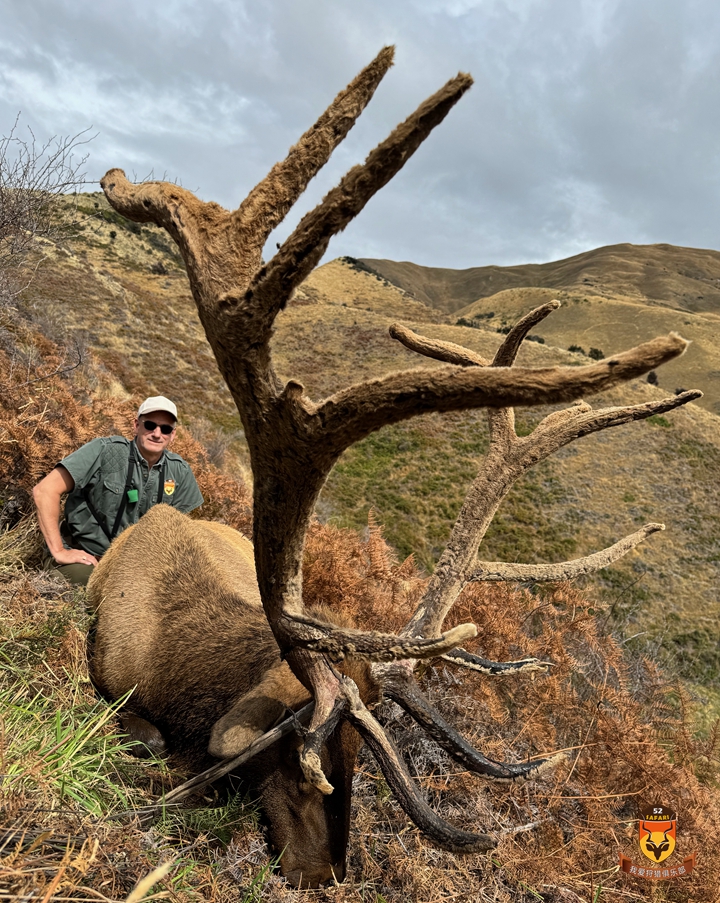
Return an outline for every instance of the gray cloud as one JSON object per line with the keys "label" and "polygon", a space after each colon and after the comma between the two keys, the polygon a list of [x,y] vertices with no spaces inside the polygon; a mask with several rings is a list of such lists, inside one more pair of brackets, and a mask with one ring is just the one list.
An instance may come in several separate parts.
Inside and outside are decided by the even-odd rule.
{"label": "gray cloud", "polygon": [[0,0],[0,131],[7,132],[17,114],[41,136],[74,133],[92,124],[98,135],[91,145],[90,172],[95,180],[113,165],[131,173],[176,179],[205,198],[232,207],[307,128],[333,97],[386,42],[397,44],[397,60],[360,122],[272,241],[281,240],[309,208],[426,96],[459,70],[472,72],[477,84],[400,173],[330,247],[330,255],[379,256],[454,267],[550,260],[612,242],[667,242],[691,246],[720,247],[716,219],[720,149],[720,7],[711,0],[411,0],[401,2],[317,0],[159,0],[152,4],[130,0]]}

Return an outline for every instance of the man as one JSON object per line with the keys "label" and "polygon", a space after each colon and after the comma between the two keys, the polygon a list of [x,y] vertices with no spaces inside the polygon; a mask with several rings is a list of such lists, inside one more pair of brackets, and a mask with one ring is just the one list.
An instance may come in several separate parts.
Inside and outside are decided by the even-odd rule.
{"label": "man", "polygon": [[[33,488],[40,528],[50,551],[48,562],[74,584],[86,585],[94,566],[116,536],[129,525],[134,523],[156,503],[167,503],[186,513],[202,504],[203,498],[191,469],[183,457],[168,451],[176,436],[177,408],[173,402],[163,396],[149,397],[140,405],[134,425],[134,439],[130,441],[120,436],[93,439],[65,458]],[[63,522],[59,524],[61,497],[68,492]]]}

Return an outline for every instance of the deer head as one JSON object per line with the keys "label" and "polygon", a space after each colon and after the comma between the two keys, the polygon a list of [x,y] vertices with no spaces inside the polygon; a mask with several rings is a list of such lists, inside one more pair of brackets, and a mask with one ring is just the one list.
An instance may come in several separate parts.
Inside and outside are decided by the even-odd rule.
{"label": "deer head", "polygon": [[[538,670],[543,664],[533,659],[498,664],[468,653],[461,647],[477,630],[469,623],[442,633],[444,619],[466,583],[481,580],[560,581],[609,564],[663,526],[651,523],[607,549],[579,560],[544,566],[476,561],[478,547],[500,502],[512,484],[529,467],[580,436],[673,409],[702,395],[693,391],[649,404],[593,411],[585,402],[548,415],[529,437],[516,436],[512,406],[571,402],[641,375],[684,352],[687,342],[671,333],[589,366],[531,369],[513,367],[519,347],[530,329],[560,305],[554,301],[530,313],[506,336],[492,362],[451,343],[428,340],[397,324],[390,335],[414,351],[442,362],[437,368],[408,370],[350,386],[321,401],[311,400],[297,381],[281,382],[272,366],[271,341],[274,319],[319,261],[333,236],[346,227],[376,192],[394,176],[473,83],[469,75],[459,74],[421,105],[309,212],[267,265],[260,259],[265,242],[360,115],[393,60],[393,48],[386,48],[338,96],[322,116],[233,212],[200,200],[179,186],[161,182],[131,184],[120,169],[110,170],[100,182],[110,203],[123,217],[164,227],[179,245],[205,333],[240,414],[250,449],[254,487],[254,543],[258,582],[264,610],[285,659],[314,698],[314,712],[299,756],[306,781],[326,795],[333,790],[322,768],[322,749],[342,720],[350,723],[372,749],[392,790],[411,819],[440,846],[455,851],[488,850],[495,842],[488,834],[463,832],[441,820],[423,800],[392,742],[361,699],[354,681],[337,673],[333,663],[350,653],[369,659],[376,682],[464,767],[485,776],[507,780],[528,776],[549,763],[547,759],[514,765],[490,761],[466,742],[425,699],[412,677],[416,661],[440,656],[460,666],[489,674]],[[308,615],[302,598],[302,563],[304,539],[317,497],[331,468],[345,449],[381,427],[424,413],[487,408],[492,446],[466,499],[448,545],[411,620],[399,636],[339,628]]]}

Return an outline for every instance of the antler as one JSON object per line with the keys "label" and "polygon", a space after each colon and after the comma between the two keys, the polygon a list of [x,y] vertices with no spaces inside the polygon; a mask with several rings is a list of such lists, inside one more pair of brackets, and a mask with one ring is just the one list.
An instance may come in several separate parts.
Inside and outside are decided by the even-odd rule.
{"label": "antler", "polygon": [[[487,580],[545,581],[567,579],[605,567],[626,553],[653,533],[665,528],[659,524],[649,524],[605,550],[575,561],[552,565],[526,565],[476,561],[477,550],[502,500],[518,477],[532,466],[576,439],[595,432],[671,410],[702,396],[700,391],[690,391],[658,401],[639,405],[594,410],[584,401],[546,416],[529,436],[517,437],[514,427],[514,413],[511,407],[488,411],[490,445],[484,464],[469,491],[444,552],[440,558],[426,591],[403,634],[410,636],[435,636],[464,585],[470,581]],[[534,326],[561,305],[557,300],[529,312],[506,336],[489,368],[512,368],[523,339]],[[413,350],[436,359],[443,359],[444,354],[462,366],[474,369],[482,368],[485,364],[470,351],[462,361],[460,347],[452,344],[445,353],[444,343],[426,340],[397,325],[391,328],[391,335]],[[612,367],[618,358],[610,358],[605,362]]]}
{"label": "antler", "polygon": [[[266,266],[260,258],[265,241],[358,118],[392,61],[393,48],[386,48],[335,100],[315,124],[234,212],[201,201],[180,187],[159,181],[132,185],[121,170],[111,169],[100,182],[111,205],[126,218],[163,226],[177,242],[186,264],[190,284],[209,343],[238,408],[249,445],[254,482],[254,541],[258,584],[269,623],[293,671],[313,694],[315,707],[301,760],[307,779],[324,792],[332,790],[321,770],[318,751],[340,717],[348,718],[371,746],[408,814],[439,843],[454,849],[488,849],[487,835],[470,835],[445,825],[423,803],[381,727],[329,661],[352,652],[386,663],[373,666],[398,701],[470,769],[507,779],[527,774],[543,763],[515,766],[489,762],[458,737],[406,679],[417,658],[445,654],[454,660],[470,656],[456,647],[475,632],[474,625],[461,625],[438,638],[443,619],[470,573],[477,547],[507,485],[528,466],[579,435],[652,413],[629,409],[591,414],[586,406],[573,407],[563,417],[551,414],[535,432],[538,447],[513,435],[511,405],[567,402],[641,375],[684,352],[687,342],[673,333],[587,367],[526,369],[512,367],[518,346],[539,313],[524,319],[507,337],[491,366],[460,346],[426,341],[397,325],[392,333],[411,347],[444,362],[442,367],[407,371],[354,385],[317,404],[309,399],[300,384],[292,380],[283,386],[272,365],[270,342],[275,317],[323,255],[332,236],[346,227],[373,195],[395,175],[473,82],[462,72],[422,104],[308,213]],[[346,448],[382,426],[430,411],[464,410],[490,406],[492,446],[484,470],[475,483],[449,545],[418,611],[401,638],[362,631],[341,631],[311,617],[303,610],[301,573],[304,538],[318,494],[332,466]],[[477,667],[491,672],[539,667],[534,660],[503,664],[472,657]],[[663,411],[699,394],[686,393]]]}

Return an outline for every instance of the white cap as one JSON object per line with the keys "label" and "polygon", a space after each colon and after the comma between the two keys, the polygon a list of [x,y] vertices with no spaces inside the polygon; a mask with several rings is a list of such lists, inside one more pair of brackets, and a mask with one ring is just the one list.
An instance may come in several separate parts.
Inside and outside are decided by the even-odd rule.
{"label": "white cap", "polygon": [[153,396],[145,399],[140,406],[138,410],[138,419],[141,415],[161,411],[168,413],[177,421],[177,408],[175,404],[167,398],[163,396]]}

